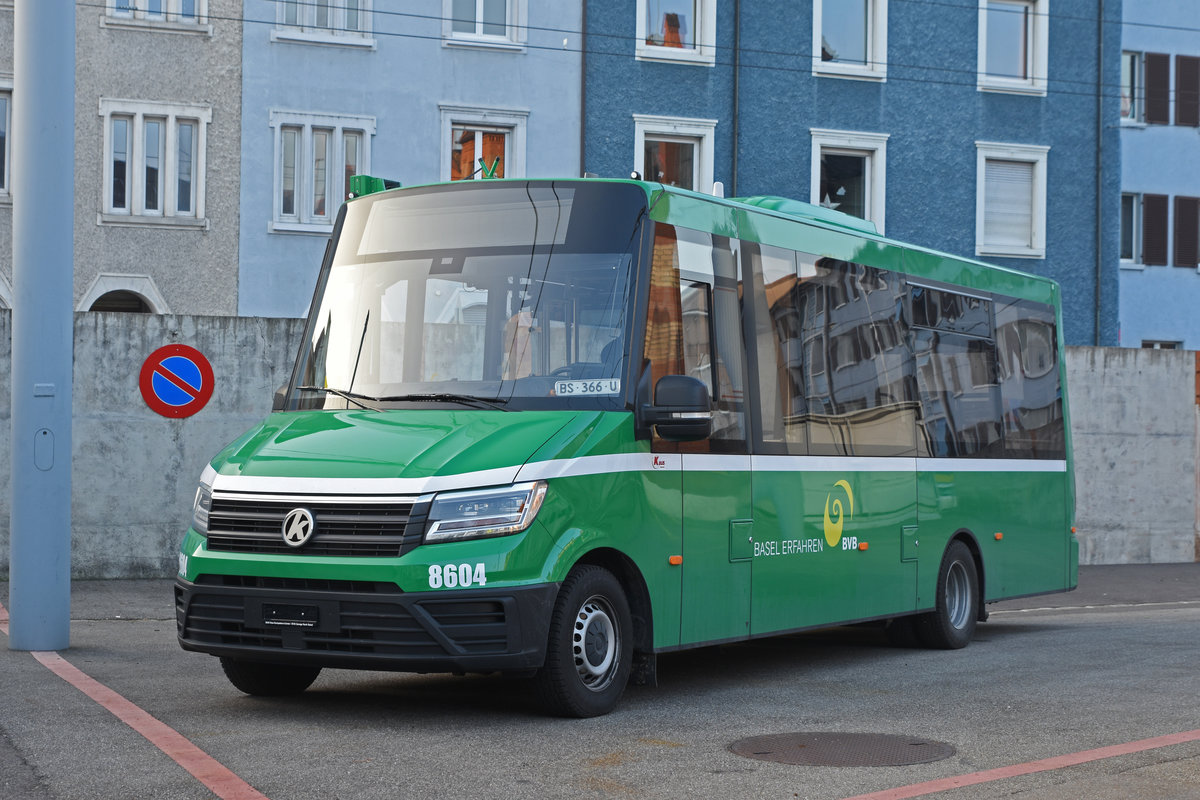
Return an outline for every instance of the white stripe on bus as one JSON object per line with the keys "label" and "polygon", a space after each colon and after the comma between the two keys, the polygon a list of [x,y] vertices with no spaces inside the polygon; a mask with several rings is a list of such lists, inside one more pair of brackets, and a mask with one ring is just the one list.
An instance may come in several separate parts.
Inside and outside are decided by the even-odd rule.
{"label": "white stripe on bus", "polygon": [[418,495],[436,492],[504,485],[518,482],[619,473],[665,471],[731,472],[916,473],[1066,473],[1065,460],[806,456],[635,453],[590,456],[534,462],[495,469],[420,478],[335,478],[244,476],[221,475],[208,466],[201,479],[218,491],[303,495]]}

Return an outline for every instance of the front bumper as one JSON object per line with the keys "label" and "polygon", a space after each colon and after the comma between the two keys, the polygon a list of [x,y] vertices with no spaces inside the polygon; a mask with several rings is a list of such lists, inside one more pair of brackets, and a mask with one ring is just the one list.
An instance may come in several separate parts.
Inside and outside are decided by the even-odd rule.
{"label": "front bumper", "polygon": [[559,584],[507,588],[405,593],[392,583],[199,575],[193,583],[177,577],[175,585],[176,616],[179,644],[186,650],[264,662],[414,672],[465,672],[526,671],[543,666],[549,621]]}

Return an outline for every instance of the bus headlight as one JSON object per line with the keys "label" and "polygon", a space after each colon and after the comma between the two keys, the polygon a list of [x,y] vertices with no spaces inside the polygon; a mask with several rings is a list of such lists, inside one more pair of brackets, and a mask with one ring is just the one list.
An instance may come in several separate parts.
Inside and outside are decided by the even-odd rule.
{"label": "bus headlight", "polygon": [[212,506],[212,488],[205,483],[201,483],[198,488],[194,500],[191,526],[198,534],[207,535],[210,514]]}
{"label": "bus headlight", "polygon": [[429,543],[509,535],[523,531],[531,525],[543,501],[546,491],[546,482],[539,481],[486,490],[439,493],[431,504],[424,542]]}

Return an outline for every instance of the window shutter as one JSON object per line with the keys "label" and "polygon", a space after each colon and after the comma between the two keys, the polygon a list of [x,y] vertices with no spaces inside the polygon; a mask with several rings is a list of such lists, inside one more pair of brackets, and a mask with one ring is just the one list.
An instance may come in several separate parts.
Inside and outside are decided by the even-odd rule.
{"label": "window shutter", "polygon": [[1164,195],[1155,195],[1145,194],[1143,198],[1143,238],[1143,256],[1142,263],[1146,265],[1166,265],[1168,261],[1167,243],[1168,237],[1168,197]]}
{"label": "window shutter", "polygon": [[1176,196],[1175,201],[1174,249],[1174,265],[1178,267],[1197,267],[1200,253],[1200,198]]}
{"label": "window shutter", "polygon": [[1176,125],[1196,127],[1200,125],[1200,57],[1178,55],[1176,59]]}
{"label": "window shutter", "polygon": [[1146,53],[1144,60],[1144,74],[1146,93],[1145,122],[1152,124],[1169,124],[1170,57],[1164,54]]}
{"label": "window shutter", "polygon": [[1027,162],[1006,161],[987,159],[985,167],[984,224],[984,241],[987,245],[996,246],[1029,248],[1033,246],[1033,198],[1034,164]]}

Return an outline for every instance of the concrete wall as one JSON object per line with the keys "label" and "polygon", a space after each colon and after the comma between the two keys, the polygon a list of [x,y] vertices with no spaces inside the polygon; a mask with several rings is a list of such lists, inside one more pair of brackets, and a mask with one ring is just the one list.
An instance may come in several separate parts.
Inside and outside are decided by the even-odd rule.
{"label": "concrete wall", "polygon": [[[178,544],[188,522],[199,474],[212,457],[225,445],[268,414],[274,392],[289,377],[302,328],[302,320],[128,314],[79,313],[75,325],[72,502],[73,537],[72,568],[75,578],[159,577],[173,574]],[[148,409],[139,392],[139,375],[142,363],[157,348],[175,342],[197,347],[213,364],[215,395],[197,415],[181,420],[167,419]],[[4,310],[0,314],[0,450],[10,451],[11,314]],[[10,466],[6,458],[0,469],[0,576],[8,575],[10,522]]]}
{"label": "concrete wall", "polygon": [[1078,534],[1081,544],[1081,563],[1097,564],[1187,562],[1200,560],[1197,495],[1198,410],[1195,390],[1196,356],[1194,352],[1107,348],[1069,348],[1067,362],[1072,433],[1075,452]]}
{"label": "concrete wall", "polygon": [[[81,313],[76,315],[72,497],[73,539],[72,567],[75,578],[127,578],[168,576],[174,571],[177,545],[189,519],[196,483],[204,466],[224,446],[267,415],[274,390],[288,379],[302,331],[300,319]],[[1173,562],[1200,560],[1197,550],[1197,410],[1194,390],[1195,356],[1193,352],[1074,348],[1067,351],[1072,425],[1076,458],[1077,522],[1084,564]],[[206,407],[193,417],[177,421],[161,417],[146,406],[137,387],[141,365],[155,349],[170,342],[196,346],[213,363],[216,391]],[[11,319],[8,310],[0,310],[0,452],[10,453]],[[8,578],[11,470],[7,460],[0,464],[0,580]]]}

